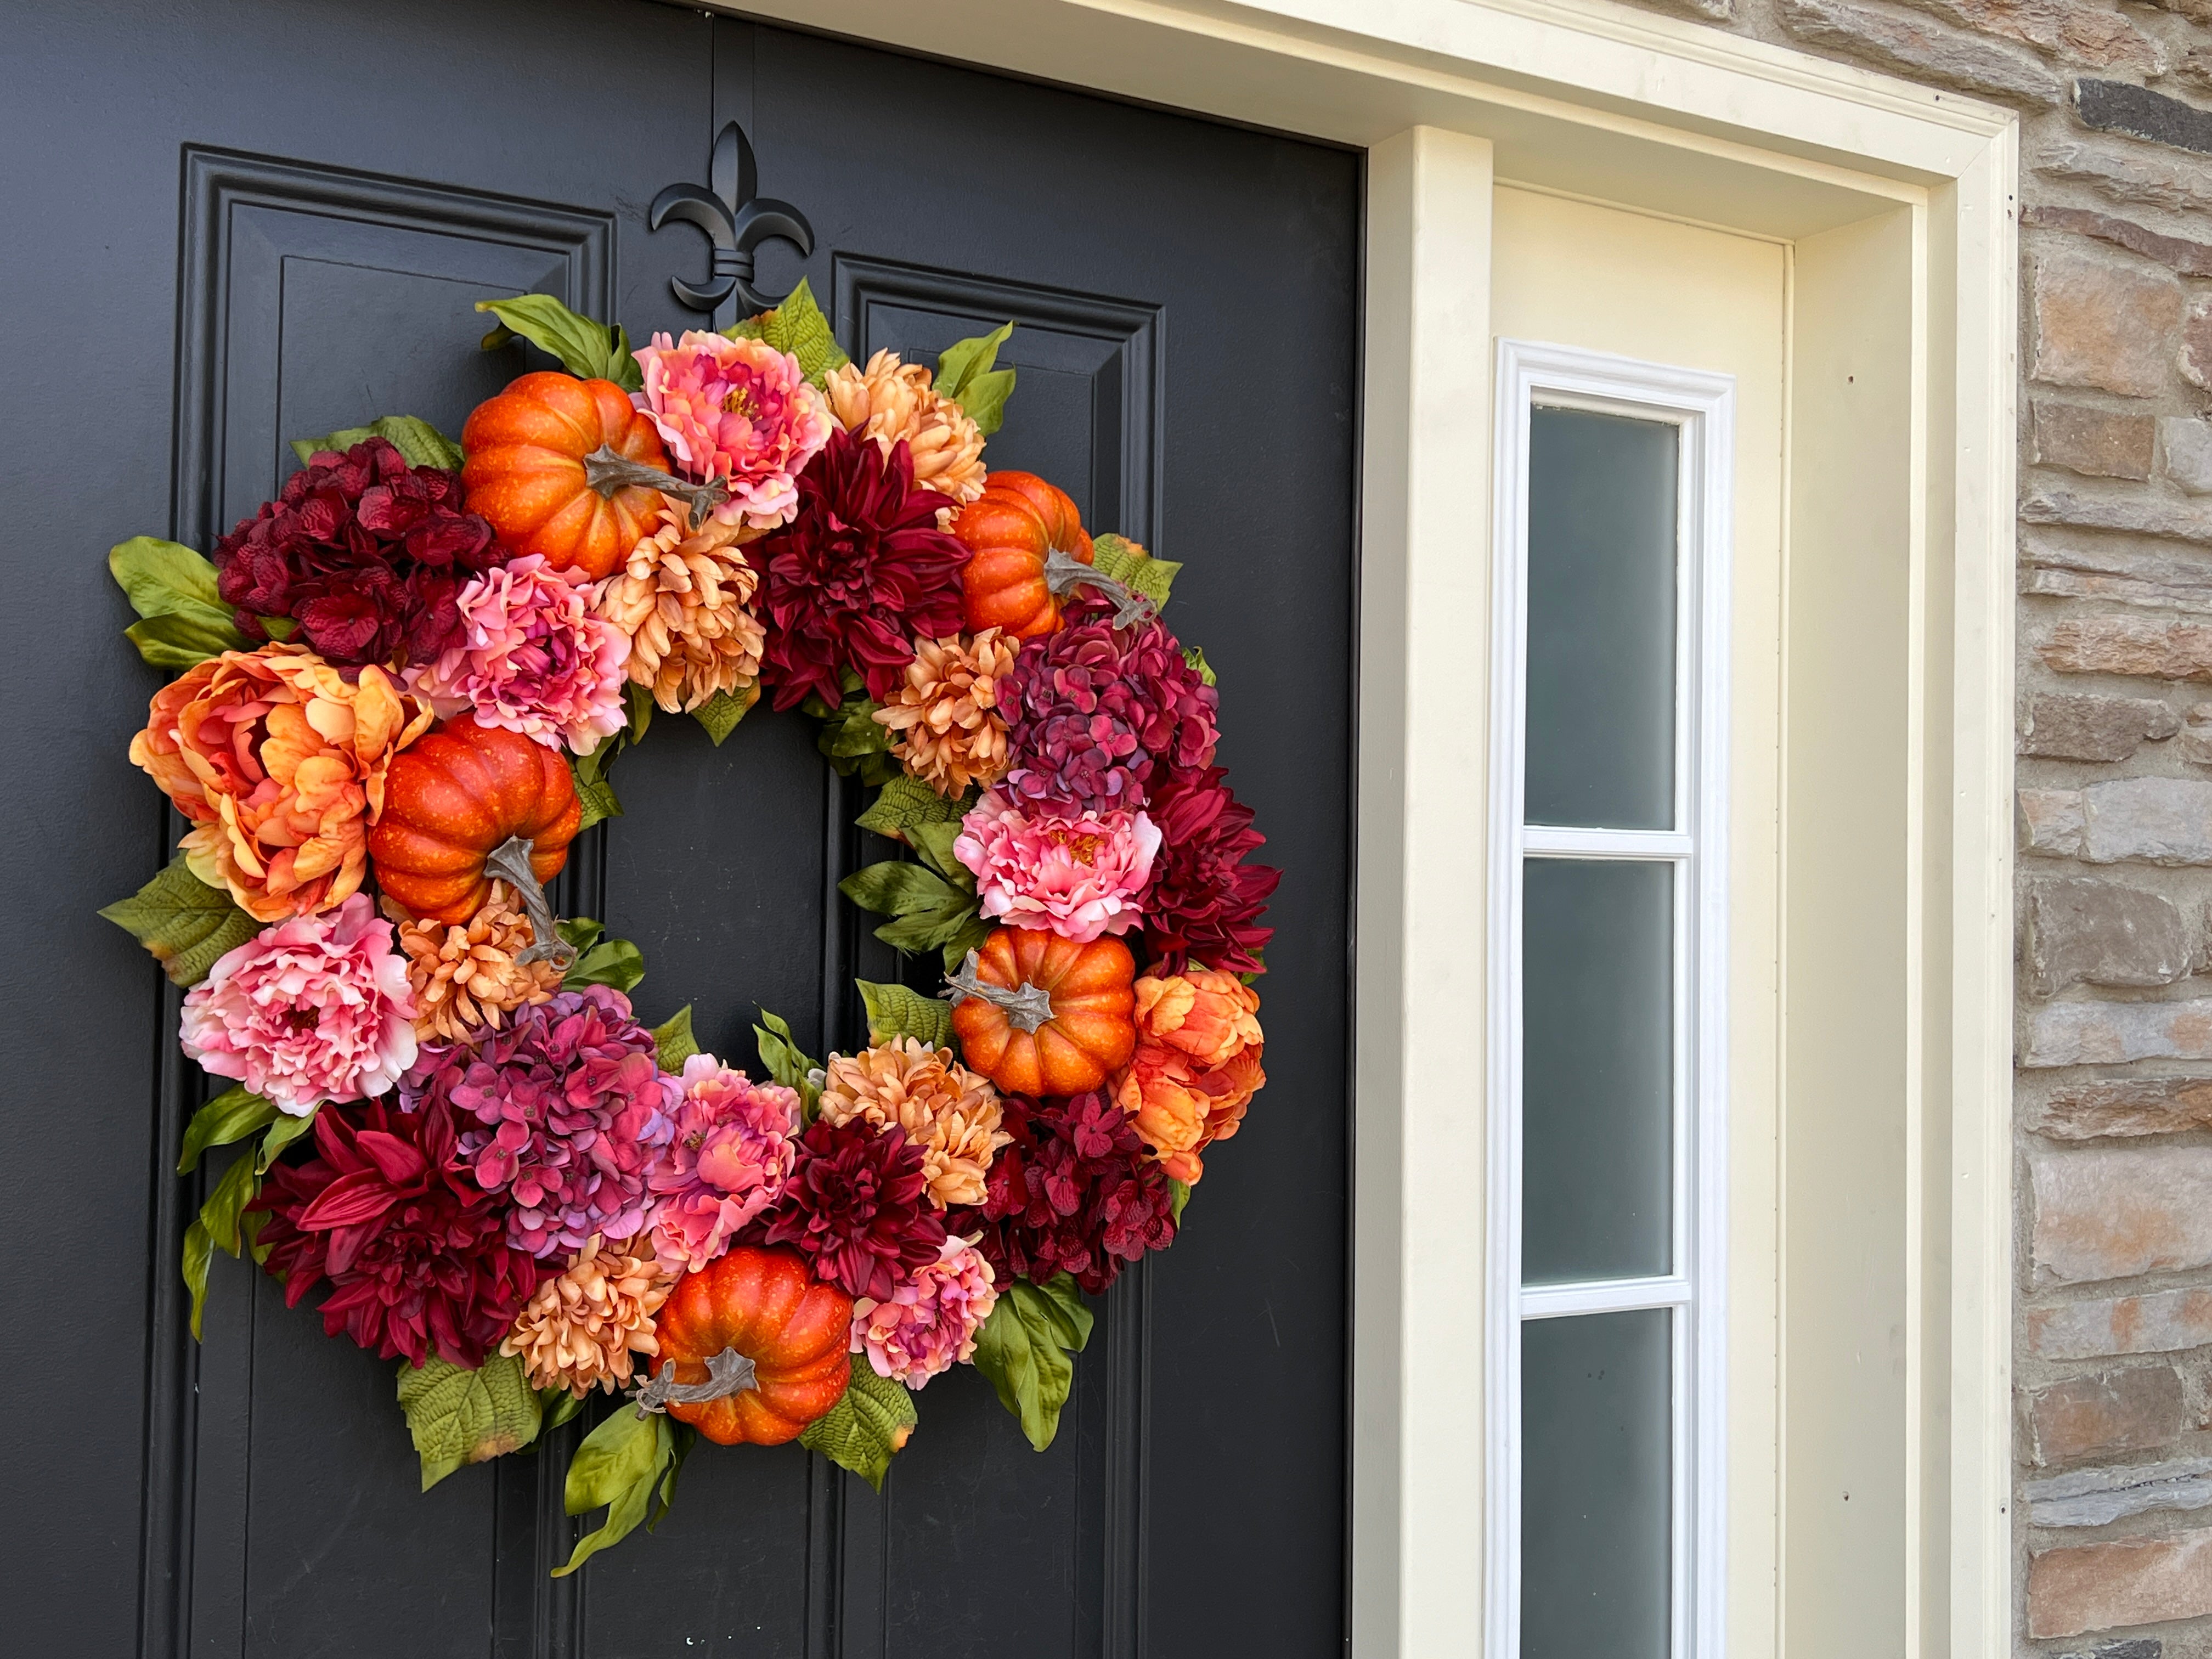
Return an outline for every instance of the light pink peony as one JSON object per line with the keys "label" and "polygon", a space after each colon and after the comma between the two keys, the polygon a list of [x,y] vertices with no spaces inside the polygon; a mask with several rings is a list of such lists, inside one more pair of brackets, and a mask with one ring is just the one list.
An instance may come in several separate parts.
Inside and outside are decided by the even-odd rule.
{"label": "light pink peony", "polygon": [[866,1354],[877,1374],[915,1389],[956,1363],[969,1363],[975,1351],[975,1334],[990,1314],[997,1298],[992,1267],[967,1240],[947,1237],[937,1260],[917,1268],[885,1302],[863,1297],[854,1302],[850,1352]]}
{"label": "light pink peony", "polygon": [[726,1251],[734,1233],[777,1199],[793,1166],[800,1106],[796,1092],[781,1085],[753,1082],[742,1072],[723,1066],[712,1054],[690,1057],[682,1075],[683,1096],[674,1112],[675,1133],[647,1175],[648,1189],[660,1201],[653,1228],[653,1241],[662,1264],[672,1272],[696,1271]]}
{"label": "light pink peony", "polygon": [[1015,927],[1050,931],[1077,943],[1127,932],[1141,920],[1142,900],[1161,842],[1160,831],[1145,812],[1089,811],[1079,816],[1030,817],[993,789],[967,814],[954,847],[955,856],[976,877],[982,915]]}
{"label": "light pink peony", "polygon": [[587,753],[624,723],[623,696],[630,642],[619,628],[594,611],[598,589],[575,580],[538,555],[527,555],[471,579],[457,600],[463,641],[403,676],[410,690],[430,702],[441,718],[471,713],[480,725],[505,727],[548,745]]}
{"label": "light pink peony", "polygon": [[714,513],[719,521],[767,530],[790,521],[799,502],[795,478],[837,428],[822,393],[806,382],[797,359],[759,340],[730,339],[718,334],[689,330],[675,345],[664,332],[635,353],[643,374],[643,389],[632,400],[653,422],[672,452],[678,473],[693,480],[724,479],[732,493]]}
{"label": "light pink peony", "polygon": [[239,1080],[293,1116],[309,1116],[325,1101],[352,1101],[389,1091],[417,1055],[405,958],[394,951],[392,925],[377,918],[368,896],[356,893],[332,911],[285,920],[223,956],[184,1001],[180,1033],[183,1050],[210,1073]]}

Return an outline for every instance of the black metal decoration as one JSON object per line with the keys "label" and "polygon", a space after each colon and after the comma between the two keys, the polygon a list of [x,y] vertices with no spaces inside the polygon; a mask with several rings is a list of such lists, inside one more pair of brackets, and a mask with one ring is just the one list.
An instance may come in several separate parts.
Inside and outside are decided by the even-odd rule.
{"label": "black metal decoration", "polygon": [[787,202],[757,198],[757,167],[752,147],[739,125],[732,120],[721,130],[711,155],[708,188],[689,183],[670,185],[657,194],[648,211],[648,230],[658,231],[671,219],[693,222],[708,235],[713,248],[712,279],[699,286],[676,276],[670,283],[678,301],[692,310],[714,313],[733,297],[742,301],[749,313],[773,308],[785,296],[765,295],[754,285],[755,251],[763,242],[781,239],[796,246],[802,258],[811,254],[814,235],[805,216]]}

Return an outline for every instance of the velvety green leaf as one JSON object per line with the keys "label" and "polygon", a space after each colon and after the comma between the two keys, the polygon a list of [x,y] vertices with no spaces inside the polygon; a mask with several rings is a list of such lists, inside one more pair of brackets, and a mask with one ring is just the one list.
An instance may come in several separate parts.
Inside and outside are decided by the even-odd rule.
{"label": "velvety green leaf", "polygon": [[1171,1195],[1171,1215],[1179,1231],[1183,1212],[1192,1190],[1189,1185],[1171,1176],[1169,1181]]}
{"label": "velvety green leaf", "polygon": [[763,1009],[761,1013],[762,1024],[754,1027],[759,1059],[773,1080],[793,1090],[799,1094],[804,1114],[810,1121],[820,1091],[821,1063],[805,1054],[797,1043],[787,1022],[780,1016]]}
{"label": "velvety green leaf", "polygon": [[610,817],[622,815],[623,810],[611,784],[602,776],[596,774],[586,776],[579,760],[572,758],[570,763],[574,784],[581,810],[579,832]]}
{"label": "velvety green leaf", "polygon": [[795,357],[805,379],[820,386],[829,373],[851,361],[836,343],[832,328],[811,294],[804,277],[775,309],[760,317],[761,332],[757,337],[770,345]]}
{"label": "velvety green leaf", "polygon": [[957,403],[986,437],[998,431],[1002,424],[1004,406],[1015,385],[1015,369],[994,368],[998,349],[1010,337],[1015,325],[1010,321],[991,333],[957,342],[940,356],[932,386],[939,394]]}
{"label": "velvety green leaf", "polygon": [[481,342],[484,349],[497,349],[519,335],[550,354],[579,378],[605,378],[633,392],[642,390],[642,375],[622,326],[600,324],[579,315],[550,295],[528,294],[508,299],[477,301],[476,310],[494,315],[499,323]]}
{"label": "velvety green leaf", "polygon": [[421,1462],[423,1492],[464,1465],[483,1462],[532,1443],[540,1431],[544,1409],[516,1358],[493,1353],[475,1370],[465,1370],[432,1356],[420,1369],[403,1361],[398,1370],[397,1395]]}
{"label": "velvety green leaf", "polygon": [[289,641],[297,631],[298,624],[294,618],[277,617],[264,617],[258,619],[262,630],[272,639],[280,641]]}
{"label": "velvety green leaf", "polygon": [[280,1115],[276,1104],[238,1085],[228,1089],[198,1109],[187,1127],[177,1170],[181,1176],[195,1170],[204,1152],[210,1147],[230,1145],[253,1136],[271,1125]]}
{"label": "velvety green leaf", "polygon": [[1003,1289],[989,1316],[977,1333],[974,1364],[992,1382],[1003,1404],[1019,1419],[1025,1436],[1037,1451],[1048,1448],[1055,1436],[1060,1415],[1073,1385],[1073,1355],[1086,1346],[1093,1320],[1072,1279],[1063,1272],[1044,1288],[1018,1279]]}
{"label": "velvety green leaf", "polygon": [[557,1388],[538,1391],[543,1414],[541,1433],[560,1426],[574,1418],[582,1409],[583,1401],[566,1389]]}
{"label": "velvety green leaf", "polygon": [[[823,709],[823,728],[817,738],[817,748],[834,762],[849,762],[868,755],[887,753],[892,740],[889,729],[872,718],[879,707],[862,691],[849,694],[836,710],[828,710],[817,701],[815,708]],[[839,769],[849,773],[850,766]]]}
{"label": "velvety green leaf", "polygon": [[316,1111],[311,1110],[303,1116],[282,1112],[270,1125],[256,1156],[258,1172],[265,1173],[285,1147],[312,1132]]}
{"label": "velvety green leaf", "polygon": [[924,865],[945,878],[948,884],[961,893],[972,894],[975,890],[975,877],[956,856],[952,848],[962,830],[957,821],[915,823],[908,828],[905,839],[913,847]]}
{"label": "velvety green leaf", "polygon": [[1183,646],[1182,650],[1186,660],[1198,673],[1203,684],[1209,687],[1217,685],[1217,677],[1201,649],[1194,646]]}
{"label": "velvety green leaf", "polygon": [[811,1423],[799,1437],[799,1443],[862,1477],[879,1492],[891,1458],[919,1420],[913,1396],[901,1383],[878,1376],[864,1354],[850,1355],[851,1380],[847,1391],[830,1412]]}
{"label": "velvety green leaf", "polygon": [[693,1032],[691,1004],[685,1004],[672,1018],[653,1030],[658,1047],[657,1065],[661,1071],[672,1073],[680,1073],[686,1060],[702,1051]]}
{"label": "velvety green leaf", "polygon": [[918,864],[893,860],[870,865],[842,880],[838,890],[861,908],[884,915],[900,916],[962,907],[966,896],[939,875]]}
{"label": "velvety green leaf", "polygon": [[258,1195],[262,1171],[255,1155],[241,1154],[226,1170],[201,1206],[198,1220],[212,1242],[235,1258],[240,1252],[240,1217],[246,1206]]}
{"label": "velvety green leaf", "polygon": [[605,934],[605,925],[592,918],[580,916],[557,920],[555,924],[555,931],[561,939],[580,952],[589,951]]}
{"label": "velvety green leaf", "polygon": [[316,438],[292,440],[290,446],[304,466],[317,453],[343,453],[372,437],[380,437],[392,444],[410,465],[458,470],[463,465],[464,454],[459,444],[424,421],[412,416],[379,416],[365,427],[345,429]]}
{"label": "velvety green leaf", "polygon": [[978,914],[971,914],[967,921],[943,943],[941,949],[945,970],[948,975],[960,969],[969,951],[980,950],[997,924]]}
{"label": "velvety green leaf", "polygon": [[854,821],[859,827],[894,840],[907,840],[906,830],[915,824],[935,823],[958,823],[975,801],[975,790],[957,798],[947,798],[918,779],[902,774],[885,783],[872,805]]}
{"label": "velvety green leaf", "polygon": [[111,573],[139,616],[148,617],[197,609],[211,611],[227,621],[232,611],[220,597],[216,570],[210,561],[195,550],[176,543],[142,535],[112,546],[107,559]]}
{"label": "velvety green leaf", "polygon": [[676,1423],[672,1427],[672,1450],[663,1464],[663,1471],[657,1480],[646,1526],[649,1534],[656,1532],[658,1524],[672,1509],[680,1474],[698,1436],[689,1425]]}
{"label": "velvety green leaf", "polygon": [[969,383],[958,403],[976,425],[979,434],[987,438],[998,433],[1003,425],[1004,408],[1016,385],[1016,369],[1011,366],[975,375]]}
{"label": "velvety green leaf", "polygon": [[646,1518],[647,1506],[674,1453],[672,1426],[665,1414],[653,1413],[641,1419],[635,1407],[623,1403],[596,1427],[580,1447],[570,1465],[564,1490],[566,1512],[577,1516],[605,1504],[609,1514],[599,1528],[580,1540],[566,1565],[552,1571],[556,1578],[575,1571],[592,1555],[619,1541]]}
{"label": "velvety green leaf", "polygon": [[950,1004],[943,1000],[924,995],[903,985],[857,981],[867,1013],[871,1043],[878,1043],[894,1037],[912,1036],[933,1048],[949,1047],[952,1037]]}
{"label": "velvety green leaf", "polygon": [[913,954],[942,949],[968,929],[976,913],[972,901],[954,908],[916,913],[897,918],[876,928],[875,936],[896,949]]}
{"label": "velvety green leaf", "polygon": [[580,918],[556,923],[556,931],[580,953],[564,977],[563,988],[568,990],[595,984],[607,986],[628,994],[644,978],[646,970],[641,950],[634,942],[620,939],[602,939],[603,926],[592,919]]}
{"label": "velvety green leaf", "polygon": [[253,937],[260,926],[234,903],[228,893],[198,880],[181,854],[133,896],[101,908],[97,914],[135,935],[162,965],[172,982],[188,987],[200,982],[220,957]]}
{"label": "velvety green leaf", "polygon": [[149,665],[168,671],[184,671],[225,651],[245,648],[246,642],[231,624],[227,613],[220,623],[210,623],[196,615],[173,613],[140,620],[125,627],[125,634]]}
{"label": "velvety green leaf", "polygon": [[1092,566],[1097,570],[1152,600],[1156,609],[1165,607],[1174,579],[1182,567],[1181,563],[1152,557],[1139,544],[1109,532],[1094,538]]}
{"label": "velvety green leaf", "polygon": [[748,689],[744,696],[736,696],[726,690],[719,690],[693,712],[693,718],[704,728],[713,743],[718,747],[744,716],[758,698],[757,686]]}
{"label": "velvety green leaf", "polygon": [[212,1240],[206,1227],[196,1218],[187,1228],[182,1245],[181,1274],[191,1297],[190,1328],[195,1340],[200,1340],[212,1252]]}

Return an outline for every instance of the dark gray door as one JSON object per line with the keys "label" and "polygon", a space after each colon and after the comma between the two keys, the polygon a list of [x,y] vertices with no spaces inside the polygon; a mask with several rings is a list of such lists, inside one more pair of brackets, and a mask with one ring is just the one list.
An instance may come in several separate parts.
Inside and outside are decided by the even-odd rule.
{"label": "dark gray door", "polygon": [[[1,265],[13,379],[0,471],[9,834],[0,849],[6,921],[0,1303],[19,1355],[7,1468],[5,1646],[29,1655],[885,1656],[902,1659],[1334,1653],[1344,1645],[1348,792],[1359,162],[1355,155],[673,8],[601,0],[386,0],[368,6],[81,0],[11,15],[0,70]],[[1264,995],[1270,1083],[1193,1203],[1184,1238],[1109,1293],[1060,1440],[1035,1455],[976,1374],[940,1378],[882,1496],[799,1449],[701,1450],[671,1519],[557,1583],[545,1577],[575,1534],[557,1499],[574,1427],[422,1495],[386,1364],[331,1339],[255,1273],[218,1255],[204,1345],[185,1333],[175,1261],[195,1190],[167,1174],[202,1081],[174,1048],[175,1000],[129,939],[91,915],[156,869],[175,831],[123,751],[157,679],[130,651],[102,556],[119,538],[164,530],[204,550],[293,466],[284,440],[407,411],[449,429],[523,362],[477,353],[478,296],[538,289],[644,333],[687,325],[668,278],[705,276],[707,246],[685,226],[648,235],[643,206],[668,182],[704,179],[714,134],[734,118],[753,136],[763,192],[800,205],[817,233],[811,258],[766,249],[759,280],[777,293],[805,272],[857,356],[884,345],[921,357],[1011,317],[1020,385],[991,459],[1055,478],[1086,517],[1187,563],[1169,619],[1221,672],[1225,758],[1285,871]],[[694,1002],[702,1042],[743,1060],[756,1005],[783,1012],[820,1052],[864,1035],[850,981],[898,971],[833,889],[864,848],[803,719],[756,714],[719,750],[687,721],[664,720],[617,772],[628,814],[580,842],[568,900],[643,945],[648,1022]]]}

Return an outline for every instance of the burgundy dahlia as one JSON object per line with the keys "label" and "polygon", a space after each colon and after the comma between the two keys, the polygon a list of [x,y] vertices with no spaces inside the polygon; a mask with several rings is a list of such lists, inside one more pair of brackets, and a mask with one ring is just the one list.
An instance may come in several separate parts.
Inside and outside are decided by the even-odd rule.
{"label": "burgundy dahlia", "polygon": [[999,695],[1010,725],[1011,769],[1000,788],[1030,810],[1073,817],[1086,811],[1133,811],[1144,806],[1170,774],[1200,770],[1211,763],[1218,740],[1217,696],[1184,658],[1179,642],[1154,618],[1117,630],[1105,606],[1089,602],[1071,609],[1066,626],[1025,642]]}
{"label": "burgundy dahlia", "polygon": [[914,1270],[939,1258],[946,1234],[944,1217],[929,1204],[923,1151],[895,1126],[879,1132],[864,1119],[855,1118],[838,1126],[817,1120],[799,1139],[797,1164],[778,1202],[763,1219],[760,1236],[766,1244],[790,1244],[809,1257],[815,1274],[854,1295],[887,1302]]}
{"label": "burgundy dahlia", "polygon": [[1162,841],[1144,908],[1145,945],[1155,974],[1180,973],[1192,962],[1234,974],[1265,971],[1259,954],[1274,931],[1259,921],[1281,878],[1279,870],[1243,861],[1266,840],[1253,826],[1254,813],[1222,783],[1224,769],[1212,766],[1197,774],[1172,779],[1147,810],[1160,830]]}
{"label": "burgundy dahlia", "polygon": [[318,1283],[328,1279],[332,1290],[319,1309],[326,1334],[344,1334],[384,1359],[404,1357],[419,1367],[433,1353],[463,1369],[475,1369],[503,1336],[550,1268],[508,1244],[506,1206],[482,1190],[455,1159],[456,1136],[450,1109],[441,1102],[410,1114],[374,1100],[321,1108],[314,1126],[315,1156],[305,1163],[274,1164],[252,1208],[268,1212],[259,1235],[270,1270],[283,1279],[287,1305],[296,1305]]}
{"label": "burgundy dahlia", "polygon": [[768,626],[761,678],[773,689],[775,708],[793,708],[811,693],[834,708],[842,700],[839,670],[850,666],[879,703],[891,696],[914,653],[913,638],[957,635],[965,616],[960,572],[969,555],[960,541],[936,526],[945,496],[915,483],[908,449],[902,440],[884,453],[872,439],[838,430],[798,478],[799,507],[793,520],[757,544],[747,558],[765,573],[757,605]]}
{"label": "burgundy dahlia", "polygon": [[655,1037],[635,1021],[627,999],[608,987],[592,986],[514,1011],[501,1029],[481,1029],[462,1042],[427,1046],[401,1082],[401,1102],[410,1110],[449,1104],[460,1130],[455,1156],[481,1191],[501,1195],[514,1245],[536,1257],[566,1256],[596,1234],[614,1242],[636,1237],[651,1221],[647,1172],[673,1133],[673,1110],[682,1094],[679,1082],[658,1072]]}
{"label": "burgundy dahlia", "polygon": [[1096,1091],[1042,1103],[1012,1096],[1002,1097],[1003,1125],[1014,1139],[994,1158],[982,1206],[949,1213],[949,1229],[963,1236],[981,1227],[977,1248],[1001,1283],[1017,1276],[1041,1284],[1066,1270],[1085,1291],[1102,1292],[1128,1263],[1172,1243],[1176,1234],[1170,1188],[1159,1165],[1151,1158],[1127,1115],[1108,1097]]}
{"label": "burgundy dahlia", "polygon": [[458,475],[431,466],[411,466],[389,441],[374,437],[339,455],[323,451],[285,483],[279,495],[217,543],[213,555],[221,598],[235,608],[238,627],[254,641],[270,637],[259,618],[288,617],[298,624],[299,636],[327,660],[343,665],[422,664],[462,641],[457,597],[469,578],[507,559],[488,520],[465,508]]}

